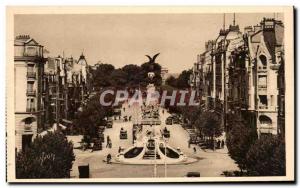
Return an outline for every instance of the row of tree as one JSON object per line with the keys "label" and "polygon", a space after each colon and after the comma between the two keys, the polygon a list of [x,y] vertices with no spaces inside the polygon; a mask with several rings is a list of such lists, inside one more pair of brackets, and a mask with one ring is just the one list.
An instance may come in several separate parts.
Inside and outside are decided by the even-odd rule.
{"label": "row of tree", "polygon": [[251,128],[245,123],[236,121],[236,122],[232,127],[227,134],[227,145],[229,152],[230,156],[235,160],[239,167],[242,175],[255,176],[284,176],[286,163],[285,158],[285,141],[281,138],[277,136],[271,135],[262,135],[258,140],[257,138],[255,129]]}
{"label": "row of tree", "polygon": [[166,85],[168,85],[174,88],[179,89],[185,89],[190,88],[190,77],[192,73],[192,71],[190,68],[189,70],[185,70],[180,73],[178,77],[179,78],[176,78],[173,76],[168,77],[166,80]]}
{"label": "row of tree", "polygon": [[122,88],[127,87],[131,88],[146,87],[150,81],[148,77],[148,72],[154,72],[155,75],[152,81],[156,86],[160,86],[162,82],[161,73],[161,68],[160,64],[147,62],[140,66],[132,64],[126,65],[124,67],[116,69],[113,65],[109,64],[100,64],[96,70],[90,69],[91,75],[91,82],[93,83],[93,87],[97,90],[107,87]]}

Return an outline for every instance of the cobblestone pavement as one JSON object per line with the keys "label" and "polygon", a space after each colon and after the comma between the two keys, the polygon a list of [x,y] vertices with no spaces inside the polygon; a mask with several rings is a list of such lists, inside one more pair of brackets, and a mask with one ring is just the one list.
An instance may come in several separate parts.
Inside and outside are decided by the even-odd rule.
{"label": "cobblestone pavement", "polygon": [[[119,146],[126,148],[132,145],[132,122],[125,122],[117,120],[118,121],[114,121],[113,128],[105,130],[105,143],[103,143],[103,150],[91,152],[90,150],[82,151],[78,149],[73,149],[76,157],[71,174],[72,177],[79,177],[78,169],[78,165],[83,164],[89,164],[90,168],[90,176],[93,178],[120,178],[143,177],[153,177],[154,171],[154,165],[136,165],[114,164],[107,164],[103,161],[109,152],[114,157],[118,152]],[[167,168],[167,177],[181,177],[185,176],[187,172],[200,172],[202,177],[216,177],[221,176],[222,172],[226,170],[238,170],[237,166],[228,154],[227,148],[219,149],[215,151],[209,150],[202,150],[199,146],[191,145],[190,149],[188,146],[188,132],[179,125],[164,125],[165,119],[170,115],[165,111],[164,115],[160,109],[162,124],[162,128],[166,126],[170,131],[171,136],[168,142],[170,146],[181,149],[185,155],[198,159],[198,161],[192,164],[168,165]],[[119,140],[119,133],[122,126],[128,133],[128,139],[124,140]],[[78,146],[82,136],[68,136],[68,139],[73,141],[75,147]],[[164,177],[164,165],[157,165],[157,177]],[[106,136],[109,135],[112,141],[112,148],[106,148]],[[132,107],[130,109],[126,108],[125,113],[122,108],[122,115],[130,115],[134,110]],[[196,147],[197,151],[195,154],[192,147]]]}

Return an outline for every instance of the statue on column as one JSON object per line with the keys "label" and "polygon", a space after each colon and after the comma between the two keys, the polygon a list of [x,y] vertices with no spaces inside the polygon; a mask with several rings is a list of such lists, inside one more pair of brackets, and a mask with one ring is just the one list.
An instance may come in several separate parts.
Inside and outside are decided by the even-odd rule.
{"label": "statue on column", "polygon": [[160,53],[155,54],[153,57],[151,57],[148,55],[145,56],[149,58],[149,59],[148,63],[150,63],[150,69],[148,73],[148,78],[152,81],[155,75],[154,70],[154,65],[152,64],[154,64],[157,57]]}

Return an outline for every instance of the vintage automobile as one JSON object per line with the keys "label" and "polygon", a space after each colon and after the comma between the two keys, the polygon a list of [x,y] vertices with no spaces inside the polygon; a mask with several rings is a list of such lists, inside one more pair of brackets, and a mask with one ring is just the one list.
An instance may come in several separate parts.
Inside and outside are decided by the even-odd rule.
{"label": "vintage automobile", "polygon": [[113,121],[111,117],[109,118],[108,118],[106,126],[106,128],[112,128],[113,126]]}
{"label": "vintage automobile", "polygon": [[200,172],[188,172],[186,175],[186,177],[200,177]]}
{"label": "vintage automobile", "polygon": [[116,109],[115,108],[113,112],[114,116],[120,116],[121,114],[121,109],[117,108]]}
{"label": "vintage automobile", "polygon": [[166,127],[164,128],[162,133],[163,137],[168,138],[170,138],[170,131],[168,130],[167,129]]}
{"label": "vintage automobile", "polygon": [[127,131],[122,128],[121,127],[120,134],[120,139],[127,139]]}
{"label": "vintage automobile", "polygon": [[166,125],[172,125],[173,121],[172,117],[168,117],[165,122]]}
{"label": "vintage automobile", "polygon": [[196,133],[189,133],[189,138],[190,136],[189,143],[192,144],[198,144],[200,142],[200,138],[198,137]]}
{"label": "vintage automobile", "polygon": [[173,121],[173,124],[180,124],[181,120],[180,116],[176,115],[178,114],[173,114],[169,117],[171,117]]}

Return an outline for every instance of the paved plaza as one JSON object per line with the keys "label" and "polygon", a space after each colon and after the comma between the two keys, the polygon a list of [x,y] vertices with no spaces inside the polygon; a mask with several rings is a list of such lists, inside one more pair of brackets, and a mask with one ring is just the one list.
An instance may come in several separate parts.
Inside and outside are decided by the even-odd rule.
{"label": "paved plaza", "polygon": [[[154,165],[137,165],[119,164],[114,161],[115,156],[118,154],[119,147],[126,148],[132,146],[132,129],[133,123],[132,121],[124,122],[121,120],[115,120],[113,124],[113,128],[108,128],[104,130],[105,140],[103,144],[103,150],[91,152],[91,150],[83,151],[79,149],[73,149],[76,157],[71,174],[72,177],[79,177],[78,165],[89,164],[91,178],[119,178],[142,177],[153,177],[154,173]],[[167,165],[167,177],[184,177],[189,172],[200,172],[202,177],[215,177],[222,176],[222,172],[225,171],[238,170],[237,166],[228,154],[227,148],[214,150],[202,150],[200,147],[193,145],[189,148],[188,143],[189,136],[187,131],[179,124],[165,125],[165,120],[170,115],[165,109],[163,114],[160,108],[160,115],[162,123],[161,127],[163,128],[166,126],[170,132],[171,136],[168,142],[169,145],[174,148],[179,148],[187,156],[196,159],[196,162],[188,164],[179,164]],[[74,147],[79,146],[82,136],[68,136],[68,139],[74,143]],[[136,113],[135,108],[128,108],[128,105],[124,104],[125,110],[124,112],[122,108],[122,116]],[[164,165],[157,165],[157,177],[164,177]],[[128,139],[122,140],[119,137],[121,127],[127,131],[128,135]],[[113,156],[113,162],[112,164],[108,164],[104,161],[109,153]],[[112,148],[106,148],[106,138],[108,135],[112,141]],[[192,147],[196,147],[197,151],[195,154]]]}
{"label": "paved plaza", "polygon": [[[114,162],[111,164],[107,164],[104,161],[109,153],[113,156],[113,162],[115,157],[118,153],[119,147],[127,148],[132,145],[132,129],[133,123],[132,121],[124,122],[121,120],[115,120],[113,124],[113,128],[105,129],[104,133],[105,137],[105,141],[103,144],[103,150],[91,152],[91,150],[83,151],[79,149],[73,149],[76,157],[71,174],[72,177],[79,177],[78,169],[78,165],[89,164],[90,168],[90,174],[92,178],[109,178],[113,177],[118,178],[141,177],[153,177],[154,171],[154,165],[135,165],[119,164]],[[160,115],[162,122],[161,128],[166,126],[169,131],[170,129],[171,136],[168,142],[168,144],[174,148],[180,148],[183,153],[189,157],[197,159],[196,163],[186,164],[167,165],[167,177],[183,177],[189,172],[200,172],[202,177],[213,177],[222,176],[222,172],[228,170],[238,170],[237,166],[228,154],[227,148],[215,150],[202,150],[200,147],[193,145],[189,148],[188,143],[189,136],[187,131],[179,124],[165,125],[165,119],[170,115],[165,109],[163,114],[160,108]],[[128,139],[122,140],[118,137],[122,126],[128,132]],[[81,136],[68,136],[68,139],[73,141],[75,147],[80,145]],[[128,108],[128,105],[123,105],[127,107],[124,112],[122,108],[122,116],[136,113],[134,108]],[[164,165],[157,165],[157,177],[164,177]],[[106,138],[108,135],[112,141],[112,148],[106,148]],[[197,151],[195,154],[192,147],[196,147]]]}

